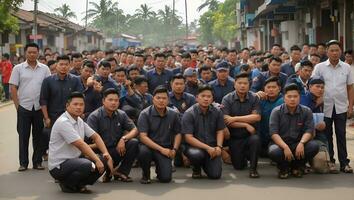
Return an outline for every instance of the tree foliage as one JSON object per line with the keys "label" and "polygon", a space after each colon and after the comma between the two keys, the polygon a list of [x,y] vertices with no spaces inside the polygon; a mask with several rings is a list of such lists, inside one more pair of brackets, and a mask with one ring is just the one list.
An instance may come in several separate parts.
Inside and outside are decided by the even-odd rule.
{"label": "tree foliage", "polygon": [[76,14],[71,10],[69,5],[65,4],[61,4],[63,5],[59,7],[54,10],[57,14],[59,16],[65,19],[73,18],[77,18]]}
{"label": "tree foliage", "polygon": [[17,18],[11,15],[12,10],[13,11],[16,11],[23,2],[23,0],[0,0],[0,33],[7,32],[15,32],[19,31],[19,27]]}

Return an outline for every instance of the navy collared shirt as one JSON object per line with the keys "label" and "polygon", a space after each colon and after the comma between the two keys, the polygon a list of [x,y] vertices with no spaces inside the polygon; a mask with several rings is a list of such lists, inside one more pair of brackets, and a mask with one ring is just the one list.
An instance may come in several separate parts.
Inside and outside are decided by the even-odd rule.
{"label": "navy collared shirt", "polygon": [[281,68],[281,72],[287,75],[287,76],[291,76],[291,75],[295,74],[295,67],[291,64],[293,63],[290,62],[282,64]]}
{"label": "navy collared shirt", "polygon": [[113,88],[119,91],[120,91],[118,87],[118,84],[110,77],[106,78],[99,76],[98,79],[99,83],[100,81],[102,85],[102,91],[104,91],[110,88]]}
{"label": "navy collared shirt", "polygon": [[47,107],[49,116],[53,122],[63,113],[65,112],[66,106],[65,106],[68,98],[72,92],[78,91],[79,92],[83,92],[84,89],[81,82],[80,78],[74,75],[70,74],[66,75],[66,76],[62,81],[57,74],[55,74],[48,77],[43,81],[41,89],[40,102],[40,106],[46,105]]}
{"label": "navy collared shirt", "polygon": [[85,117],[84,119],[86,122],[86,120],[91,113],[92,112],[101,106],[102,106],[102,93],[98,92],[94,90],[93,86],[92,86],[85,88],[83,92],[85,96],[85,109],[84,113]]}
{"label": "navy collared shirt", "polygon": [[76,76],[80,76],[80,72],[74,69],[72,69],[72,71],[71,69],[69,73]]}
{"label": "navy collared shirt", "polygon": [[[222,110],[224,114],[224,115],[228,115],[232,117],[237,116],[243,116],[253,114],[261,114],[259,103],[259,98],[252,92],[248,92],[244,100],[245,101],[241,101],[235,90],[234,92],[230,93],[223,98],[222,103]],[[246,128],[230,128],[230,134],[232,138],[244,138],[249,136],[250,135],[247,130]],[[257,128],[257,123],[256,123],[251,125],[255,128]]]}
{"label": "navy collared shirt", "polygon": [[127,95],[124,99],[122,106],[127,105],[129,105],[133,107],[134,108],[136,108],[141,111],[142,110],[151,105],[152,105],[152,99],[153,99],[152,95],[148,93],[144,94],[141,94],[137,92],[136,92],[132,95]]}
{"label": "navy collared shirt", "polygon": [[173,72],[167,69],[164,69],[159,75],[156,71],[156,69],[151,69],[153,70],[148,71],[146,76],[148,80],[148,84],[149,92],[152,94],[156,87],[160,85],[162,85],[166,87],[167,88],[169,88],[169,83],[173,76]]}
{"label": "navy collared shirt", "polygon": [[300,102],[300,104],[306,106],[311,109],[313,113],[323,113],[323,103],[319,105],[317,105],[315,96],[311,93],[309,92],[307,92],[303,95],[301,95]]}
{"label": "navy collared shirt", "polygon": [[129,118],[125,112],[119,109],[113,112],[112,117],[108,116],[104,106],[101,107],[92,112],[89,116],[87,120],[87,124],[96,132],[100,135],[105,144],[108,148],[115,147],[118,143],[120,139],[124,134],[125,131],[130,131],[135,128],[133,121]]}
{"label": "navy collared shirt", "polygon": [[169,95],[169,103],[170,103],[169,107],[173,107],[177,108],[180,113],[182,114],[189,108],[193,105],[194,105],[196,101],[194,96],[188,93],[184,92],[181,97],[180,99],[177,99],[173,92],[170,92]]}
{"label": "navy collared shirt", "polygon": [[195,104],[187,110],[184,114],[182,118],[182,129],[181,134],[191,134],[197,139],[202,142],[211,146],[217,146],[217,131],[223,130],[225,127],[223,115],[222,111],[220,109],[210,105],[208,111],[204,114],[201,110],[199,104]]}
{"label": "navy collared shirt", "polygon": [[179,113],[175,111],[168,107],[166,107],[166,113],[162,116],[158,113],[153,104],[152,105],[143,110],[140,114],[137,125],[140,133],[144,132],[153,141],[159,145],[169,149],[173,146],[174,138],[177,134],[180,134],[181,128],[181,124],[180,120]]}
{"label": "navy collared shirt", "polygon": [[314,130],[314,125],[312,111],[307,107],[302,105],[298,105],[294,113],[292,115],[289,111],[285,103],[273,109],[270,117],[269,128],[270,135],[277,134],[282,138],[285,143],[289,144],[298,143],[301,139],[304,133],[313,133],[315,129]]}
{"label": "navy collared shirt", "polygon": [[[265,71],[267,72],[262,72],[256,77],[252,80],[252,82],[251,91],[256,92],[263,90],[264,86],[266,80],[271,77],[271,75],[269,71]],[[278,76],[279,80],[281,84],[281,89],[282,91],[284,87],[288,77],[287,75],[281,72],[280,73]]]}
{"label": "navy collared shirt", "polygon": [[234,91],[234,83],[233,79],[229,78],[228,79],[223,87],[219,82],[217,78],[216,80],[210,82],[209,85],[213,88],[214,96],[214,101],[218,103],[222,103],[221,102],[224,96],[228,94],[233,91]]}
{"label": "navy collared shirt", "polygon": [[185,92],[194,96],[197,96],[199,85],[200,84],[191,85],[187,83],[185,88]]}

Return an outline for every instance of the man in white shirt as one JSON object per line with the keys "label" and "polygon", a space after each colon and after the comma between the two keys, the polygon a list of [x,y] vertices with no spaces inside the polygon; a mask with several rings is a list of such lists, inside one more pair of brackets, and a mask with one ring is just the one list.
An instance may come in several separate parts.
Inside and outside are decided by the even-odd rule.
{"label": "man in white shirt", "polygon": [[353,90],[354,78],[349,65],[340,60],[341,52],[340,44],[337,40],[332,40],[327,43],[327,53],[328,59],[324,62],[317,64],[313,72],[313,76],[319,76],[323,78],[325,83],[324,104],[324,111],[326,126],[326,133],[329,145],[329,151],[332,167],[335,162],[334,158],[333,143],[333,127],[332,125],[334,122],[336,135],[338,153],[338,157],[340,164],[340,171],[347,173],[353,173],[353,169],[349,165],[350,160],[348,159],[346,143],[346,121],[347,117],[351,117],[353,110]]}

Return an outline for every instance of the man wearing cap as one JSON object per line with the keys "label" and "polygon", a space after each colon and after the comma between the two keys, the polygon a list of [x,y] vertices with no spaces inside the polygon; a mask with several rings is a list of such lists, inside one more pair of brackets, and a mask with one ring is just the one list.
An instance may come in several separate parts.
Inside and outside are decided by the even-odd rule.
{"label": "man wearing cap", "polygon": [[300,87],[301,93],[302,94],[304,94],[307,90],[308,92],[308,81],[310,78],[313,70],[313,66],[311,62],[309,61],[301,61],[299,64],[298,62],[299,66],[297,71],[296,73],[298,74],[294,74],[288,77],[286,85],[287,84],[294,83],[298,85]]}
{"label": "man wearing cap", "polygon": [[326,126],[326,133],[329,145],[329,152],[332,165],[335,163],[333,145],[333,128],[332,124],[334,123],[337,143],[338,155],[340,166],[340,170],[345,173],[353,173],[353,169],[349,165],[350,160],[348,159],[346,143],[346,118],[352,116],[353,106],[353,88],[354,78],[349,65],[340,60],[341,52],[340,44],[337,40],[332,40],[327,43],[327,50],[328,60],[316,65],[313,75],[323,77],[325,82],[324,101],[324,111]]}
{"label": "man wearing cap", "polygon": [[186,80],[185,92],[186,92],[196,97],[198,88],[199,82],[197,77],[197,73],[196,69],[192,68],[187,68],[184,72],[184,74],[183,74]]}
{"label": "man wearing cap", "polygon": [[212,87],[214,91],[214,101],[217,103],[221,103],[223,97],[234,90],[234,82],[233,78],[229,77],[229,69],[230,67],[228,63],[226,62],[222,62],[216,65],[217,72],[217,79],[209,83]]}

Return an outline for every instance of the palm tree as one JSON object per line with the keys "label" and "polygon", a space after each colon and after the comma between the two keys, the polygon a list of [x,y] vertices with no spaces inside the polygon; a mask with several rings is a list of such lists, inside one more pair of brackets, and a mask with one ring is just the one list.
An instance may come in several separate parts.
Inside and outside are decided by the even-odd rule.
{"label": "palm tree", "polygon": [[136,12],[135,16],[142,19],[145,22],[149,20],[149,19],[155,15],[155,14],[152,10],[151,12],[151,7],[147,7],[149,6],[146,4],[141,4],[139,9],[136,9],[135,13]]}
{"label": "palm tree", "polygon": [[64,3],[61,7],[59,7],[54,10],[57,14],[58,15],[63,18],[66,19],[73,18],[77,18],[76,14],[70,9],[69,5],[68,5]]}
{"label": "palm tree", "polygon": [[172,24],[172,18],[173,12],[171,8],[169,6],[165,5],[164,10],[160,9],[157,14],[158,14],[159,19],[163,22],[164,25],[167,25]]}
{"label": "palm tree", "polygon": [[88,19],[92,18],[96,19],[101,18],[99,19],[104,19],[112,14],[116,10],[118,2],[111,3],[113,2],[110,0],[100,0],[99,4],[98,4],[94,2],[90,2],[90,5],[94,7],[93,9],[89,9],[87,12],[87,17]]}
{"label": "palm tree", "polygon": [[199,12],[205,8],[208,7],[209,10],[215,11],[217,8],[219,4],[218,0],[205,0],[205,2],[200,5],[197,9],[198,13]]}

